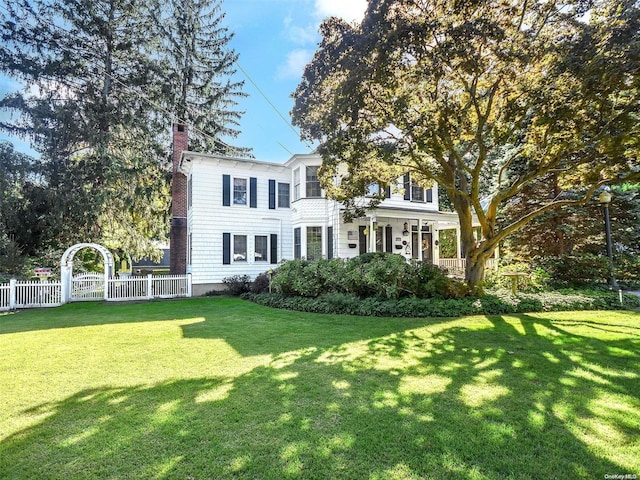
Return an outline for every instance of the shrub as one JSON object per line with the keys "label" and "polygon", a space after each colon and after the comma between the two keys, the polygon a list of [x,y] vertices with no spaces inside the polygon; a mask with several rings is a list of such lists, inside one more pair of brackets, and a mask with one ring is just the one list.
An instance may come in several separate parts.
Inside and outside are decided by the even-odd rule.
{"label": "shrub", "polygon": [[332,293],[315,298],[288,296],[277,294],[247,294],[243,297],[256,303],[270,307],[316,313],[392,317],[456,317],[473,314],[497,314],[594,309],[607,310],[640,307],[640,298],[633,295],[624,295],[624,306],[620,305],[617,292],[591,291],[579,292],[571,290],[563,292],[525,293],[514,296],[504,291],[483,295],[478,298],[467,297],[456,299],[447,299],[439,298],[421,299],[414,297],[398,299],[384,299],[377,297],[362,299],[352,294]]}
{"label": "shrub", "polygon": [[534,268],[528,263],[521,262],[519,263],[512,263],[501,266],[496,270],[492,269],[486,271],[484,283],[485,287],[498,290],[501,289],[507,290],[511,289],[512,279],[504,274],[518,272],[526,274],[518,277],[517,282],[518,291],[523,292],[534,292],[543,290],[547,288],[550,280],[550,275],[544,268],[540,267]]}
{"label": "shrub", "polygon": [[347,292],[364,298],[374,296],[385,298],[397,298],[401,295],[402,281],[406,277],[409,266],[403,257],[395,254],[376,252],[361,255],[346,262],[346,283],[345,288]]}
{"label": "shrub", "polygon": [[446,276],[444,271],[437,266],[426,262],[413,262],[407,267],[403,281],[403,286],[405,290],[413,296],[420,298],[430,298],[434,297],[449,298],[460,298],[464,296],[468,293],[466,286],[461,282],[453,279]]}
{"label": "shrub", "polygon": [[550,276],[550,281],[555,284],[564,286],[581,285],[597,283],[606,283],[611,275],[611,269],[608,257],[591,254],[566,254],[552,257],[536,258],[534,262],[535,266],[539,267],[546,271]]}
{"label": "shrub", "polygon": [[249,275],[234,275],[223,279],[223,283],[227,289],[230,295],[237,296],[241,295],[250,291],[251,281]]}
{"label": "shrub", "polygon": [[251,293],[257,294],[261,293],[265,293],[269,292],[270,277],[269,273],[265,272],[258,275],[251,284],[250,289]]}

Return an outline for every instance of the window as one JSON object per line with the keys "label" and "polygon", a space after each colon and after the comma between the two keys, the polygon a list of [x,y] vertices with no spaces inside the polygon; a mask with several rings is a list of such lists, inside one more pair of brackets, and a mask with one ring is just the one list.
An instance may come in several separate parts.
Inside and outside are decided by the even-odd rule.
{"label": "window", "polygon": [[254,262],[260,262],[264,261],[265,263],[268,259],[267,257],[268,247],[267,236],[255,236]]}
{"label": "window", "polygon": [[376,183],[375,183],[368,185],[366,196],[372,197],[376,196],[380,194],[380,185]]}
{"label": "window", "polygon": [[322,258],[322,227],[307,227],[307,254],[306,256],[307,260],[312,261],[318,260]]}
{"label": "window", "polygon": [[301,198],[300,185],[300,170],[299,168],[294,170],[293,174],[294,192],[294,201],[299,199]]}
{"label": "window", "polygon": [[233,178],[233,203],[239,205],[247,205],[247,180],[240,178]]}
{"label": "window", "polygon": [[294,259],[301,259],[301,228],[295,228],[294,231]]}
{"label": "window", "polygon": [[287,183],[278,183],[278,208],[290,208],[290,185]]}
{"label": "window", "polygon": [[425,197],[424,196],[424,188],[412,182],[411,187],[411,200],[414,201],[418,201],[423,202]]}
{"label": "window", "polygon": [[193,187],[193,175],[190,175],[188,181],[188,207],[189,209],[192,205],[193,195],[192,197]]}
{"label": "window", "polygon": [[309,198],[317,197],[321,197],[321,191],[320,182],[318,176],[318,166],[307,166],[306,169],[306,197]]}
{"label": "window", "polygon": [[247,261],[247,235],[234,235],[233,250],[233,261]]}

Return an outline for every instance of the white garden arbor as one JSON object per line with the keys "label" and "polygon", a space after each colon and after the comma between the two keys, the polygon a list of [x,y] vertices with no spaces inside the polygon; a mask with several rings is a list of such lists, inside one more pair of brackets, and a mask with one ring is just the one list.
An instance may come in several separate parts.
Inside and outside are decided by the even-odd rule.
{"label": "white garden arbor", "polygon": [[66,303],[72,300],[73,264],[74,257],[78,251],[87,248],[91,248],[97,251],[102,255],[104,262],[104,267],[103,296],[104,300],[108,300],[108,282],[113,273],[114,265],[114,258],[110,251],[105,247],[99,244],[91,243],[80,243],[74,245],[66,250],[62,256],[61,261],[62,303]]}

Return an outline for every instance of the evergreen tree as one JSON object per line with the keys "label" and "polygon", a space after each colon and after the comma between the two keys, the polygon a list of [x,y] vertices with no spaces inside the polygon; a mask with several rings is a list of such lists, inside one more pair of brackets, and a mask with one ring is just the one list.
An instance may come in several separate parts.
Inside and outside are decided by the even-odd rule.
{"label": "evergreen tree", "polygon": [[158,53],[161,60],[164,83],[160,101],[167,111],[175,112],[177,121],[191,126],[190,149],[229,155],[249,155],[250,149],[230,146],[224,139],[236,137],[242,112],[236,110],[238,98],[245,96],[242,90],[243,82],[232,80],[235,73],[234,64],[239,56],[227,47],[233,36],[223,24],[225,16],[221,9],[221,2],[217,0],[171,0],[167,2],[158,1],[153,11],[156,24],[162,43]]}

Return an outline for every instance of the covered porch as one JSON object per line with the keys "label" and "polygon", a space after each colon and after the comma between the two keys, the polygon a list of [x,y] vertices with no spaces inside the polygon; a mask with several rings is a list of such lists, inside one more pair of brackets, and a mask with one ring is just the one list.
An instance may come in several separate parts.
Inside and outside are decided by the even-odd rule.
{"label": "covered porch", "polygon": [[[435,211],[431,212],[423,212],[407,215],[406,211],[396,212],[379,209],[374,214],[360,218],[349,224],[344,224],[340,237],[346,236],[346,242],[339,241],[346,248],[338,248],[340,257],[347,258],[370,252],[384,252],[400,254],[407,260],[426,261],[445,269],[453,276],[463,276],[467,259],[462,258],[460,242],[460,230],[457,215],[453,213]],[[487,268],[493,268],[497,263],[495,257],[487,262]],[[478,228],[475,235],[481,235]]]}

